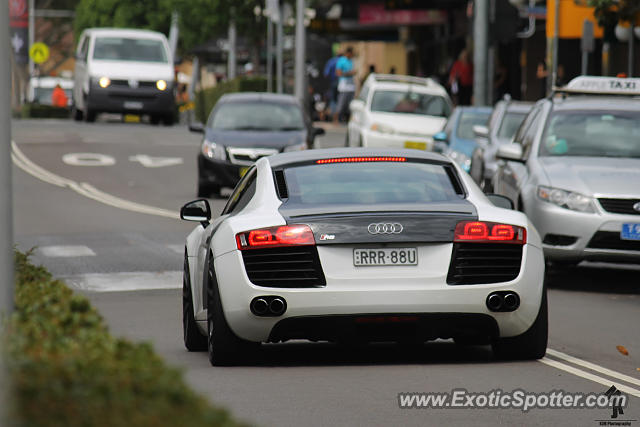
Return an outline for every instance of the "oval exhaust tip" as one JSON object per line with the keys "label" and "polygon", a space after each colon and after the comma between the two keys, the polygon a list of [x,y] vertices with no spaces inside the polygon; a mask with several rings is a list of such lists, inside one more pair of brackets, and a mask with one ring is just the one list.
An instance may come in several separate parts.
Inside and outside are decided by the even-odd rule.
{"label": "oval exhaust tip", "polygon": [[252,302],[251,307],[252,311],[256,314],[259,315],[263,315],[268,312],[269,306],[269,305],[265,299],[261,298],[257,298]]}
{"label": "oval exhaust tip", "polygon": [[285,308],[285,303],[283,302],[285,301],[280,298],[274,298],[269,305],[269,310],[272,314],[276,315],[280,315],[284,312]]}
{"label": "oval exhaust tip", "polygon": [[495,293],[488,295],[486,303],[488,308],[493,311],[497,311],[501,309],[503,305],[503,297],[499,294]]}
{"label": "oval exhaust tip", "polygon": [[517,294],[513,293],[509,293],[504,296],[504,307],[507,309],[511,311],[517,309],[519,305],[519,298]]}

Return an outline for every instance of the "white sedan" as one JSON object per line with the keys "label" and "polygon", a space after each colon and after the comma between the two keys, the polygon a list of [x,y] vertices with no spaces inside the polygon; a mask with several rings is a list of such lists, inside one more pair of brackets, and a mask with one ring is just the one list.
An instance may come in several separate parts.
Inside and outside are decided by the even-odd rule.
{"label": "white sedan", "polygon": [[241,364],[254,356],[260,343],[302,339],[344,342],[351,340],[417,342],[453,338],[456,342],[492,344],[497,357],[528,359],[544,357],[547,340],[547,301],[543,284],[544,262],[539,235],[524,214],[510,209],[509,199],[484,195],[471,178],[450,160],[440,155],[413,150],[365,149],[328,149],[275,155],[258,160],[237,185],[221,215],[212,221],[209,203],[203,198],[186,204],[181,210],[182,219],[200,223],[187,238],[185,250],[183,293],[184,342],[189,351],[208,350],[212,365]]}

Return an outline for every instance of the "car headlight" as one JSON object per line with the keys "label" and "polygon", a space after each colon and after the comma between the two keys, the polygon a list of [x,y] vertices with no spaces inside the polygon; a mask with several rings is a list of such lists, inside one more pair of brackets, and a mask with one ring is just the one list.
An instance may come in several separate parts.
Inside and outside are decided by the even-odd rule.
{"label": "car headlight", "polygon": [[469,172],[470,171],[471,161],[470,157],[463,153],[458,151],[453,150],[448,153],[449,157],[457,163],[461,168],[467,172]]}
{"label": "car headlight", "polygon": [[167,82],[164,80],[159,80],[156,82],[156,86],[160,91],[164,91],[167,87]]}
{"label": "car headlight", "polygon": [[595,212],[593,205],[592,198],[582,195],[582,194],[544,186],[539,186],[537,193],[540,199],[564,208],[576,211],[591,213]]}
{"label": "car headlight", "polygon": [[102,76],[98,81],[99,86],[103,88],[107,88],[111,83],[111,81],[108,77]]}
{"label": "car headlight", "polygon": [[226,160],[226,152],[224,146],[208,140],[204,139],[202,146],[202,152],[204,156],[211,159]]}
{"label": "car headlight", "polygon": [[373,123],[370,128],[370,130],[381,133],[387,134],[391,134],[395,133],[395,129],[391,126],[379,123]]}
{"label": "car headlight", "polygon": [[284,147],[283,152],[290,152],[306,150],[307,148],[307,143],[304,141],[302,142]]}

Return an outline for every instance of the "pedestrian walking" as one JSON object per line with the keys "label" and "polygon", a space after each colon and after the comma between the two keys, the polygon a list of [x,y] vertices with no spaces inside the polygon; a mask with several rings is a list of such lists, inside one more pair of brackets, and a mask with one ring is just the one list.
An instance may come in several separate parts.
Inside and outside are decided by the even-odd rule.
{"label": "pedestrian walking", "polygon": [[336,109],[334,116],[334,123],[337,123],[342,117],[348,117],[348,113],[349,105],[355,94],[355,85],[354,76],[356,73],[354,69],[352,59],[353,55],[353,51],[352,47],[347,47],[343,56],[339,58],[336,64],[336,74],[338,77],[338,99]]}
{"label": "pedestrian walking", "polygon": [[449,84],[452,94],[457,94],[457,105],[470,105],[471,103],[473,84],[473,65],[469,60],[469,54],[467,49],[463,49],[459,55],[458,59],[454,62],[449,75]]}
{"label": "pedestrian walking", "polygon": [[336,55],[329,59],[325,65],[323,72],[324,77],[329,80],[329,90],[327,96],[329,107],[330,113],[331,115],[335,114],[336,110],[338,94],[338,77],[336,74],[336,65],[339,59],[342,55],[341,52],[337,52]]}

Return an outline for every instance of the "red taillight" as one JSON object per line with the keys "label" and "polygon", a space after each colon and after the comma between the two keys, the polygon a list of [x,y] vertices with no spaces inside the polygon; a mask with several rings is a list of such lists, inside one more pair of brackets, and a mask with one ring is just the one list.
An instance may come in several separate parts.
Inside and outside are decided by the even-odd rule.
{"label": "red taillight", "polygon": [[306,225],[287,225],[253,230],[240,233],[236,235],[237,246],[239,250],[253,249],[258,248],[280,246],[307,245],[315,245],[315,240],[311,228]]}
{"label": "red taillight", "polygon": [[380,157],[347,157],[339,158],[321,159],[316,161],[317,164],[346,163],[371,162],[406,162],[406,157],[396,157],[382,156]]}
{"label": "red taillight", "polygon": [[457,224],[454,236],[454,242],[493,242],[526,244],[526,232],[525,228],[517,226],[492,222],[478,221],[462,221]]}

